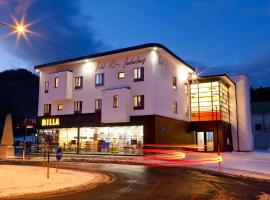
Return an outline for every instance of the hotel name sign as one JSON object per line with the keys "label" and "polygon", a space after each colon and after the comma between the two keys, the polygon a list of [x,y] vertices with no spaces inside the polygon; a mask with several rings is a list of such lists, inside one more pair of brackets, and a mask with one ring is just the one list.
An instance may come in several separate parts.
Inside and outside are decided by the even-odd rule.
{"label": "hotel name sign", "polygon": [[108,61],[98,61],[97,65],[96,72],[107,69],[122,68],[124,69],[125,67],[133,65],[144,65],[146,61],[146,57],[138,56],[136,57],[126,57],[125,60],[119,59],[112,59]]}
{"label": "hotel name sign", "polygon": [[60,121],[59,118],[44,118],[42,119],[41,120],[41,126],[59,126],[60,125]]}

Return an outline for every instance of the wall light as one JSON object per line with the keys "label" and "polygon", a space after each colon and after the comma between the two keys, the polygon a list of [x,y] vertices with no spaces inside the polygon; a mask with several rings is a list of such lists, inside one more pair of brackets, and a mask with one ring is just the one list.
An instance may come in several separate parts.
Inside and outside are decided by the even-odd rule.
{"label": "wall light", "polygon": [[154,50],[152,50],[150,54],[152,63],[154,66],[158,58],[158,55],[156,51]]}
{"label": "wall light", "polygon": [[179,74],[179,76],[182,81],[186,81],[188,77],[188,73],[185,69],[179,68],[178,72]]}
{"label": "wall light", "polygon": [[85,62],[82,66],[83,75],[84,74],[89,74],[93,73],[96,69],[96,66],[94,62]]}
{"label": "wall light", "polygon": [[196,80],[198,77],[196,73],[193,73],[191,76],[192,80]]}
{"label": "wall light", "polygon": [[34,71],[38,73],[40,71],[38,69],[34,69],[36,70]]}

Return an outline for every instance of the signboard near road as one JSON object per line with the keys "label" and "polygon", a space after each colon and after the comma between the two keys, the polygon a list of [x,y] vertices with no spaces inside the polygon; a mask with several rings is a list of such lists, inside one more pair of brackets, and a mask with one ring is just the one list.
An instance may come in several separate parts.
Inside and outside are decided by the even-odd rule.
{"label": "signboard near road", "polygon": [[62,149],[63,148],[59,147],[56,152],[56,157],[57,161],[60,161],[62,158]]}

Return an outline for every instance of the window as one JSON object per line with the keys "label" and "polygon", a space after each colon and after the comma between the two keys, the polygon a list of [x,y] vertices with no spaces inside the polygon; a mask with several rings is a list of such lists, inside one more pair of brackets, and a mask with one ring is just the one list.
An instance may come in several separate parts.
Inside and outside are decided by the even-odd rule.
{"label": "window", "polygon": [[83,86],[83,77],[81,76],[79,77],[75,77],[75,89],[81,89]]}
{"label": "window", "polygon": [[172,110],[173,108],[173,113],[177,114],[177,101],[173,101]]}
{"label": "window", "polygon": [[44,104],[44,115],[50,115],[51,113],[51,104]]}
{"label": "window", "polygon": [[189,116],[189,106],[187,104],[185,107],[185,114],[188,118]]}
{"label": "window", "polygon": [[63,104],[58,104],[57,109],[59,111],[63,110]]}
{"label": "window", "polygon": [[186,95],[188,95],[188,84],[186,82],[184,85],[184,90]]}
{"label": "window", "polygon": [[141,96],[134,96],[133,99],[133,104],[134,110],[137,110],[144,109],[144,95],[139,95]]}
{"label": "window", "polygon": [[74,103],[74,113],[82,113],[82,101],[77,101],[75,102]]}
{"label": "window", "polygon": [[119,104],[118,99],[118,95],[114,95],[113,98],[113,108],[118,108]]}
{"label": "window", "polygon": [[103,86],[104,84],[104,73],[99,73],[101,74],[96,74],[95,77],[95,86]]}
{"label": "window", "polygon": [[102,99],[95,99],[95,112],[100,112],[101,111],[102,103]]}
{"label": "window", "polygon": [[54,88],[58,88],[59,84],[59,80],[58,77],[55,77],[54,80]]}
{"label": "window", "polygon": [[48,93],[49,89],[49,81],[45,81],[45,93]]}
{"label": "window", "polygon": [[118,72],[118,79],[124,79],[125,77],[125,73],[123,72]]}
{"label": "window", "polygon": [[255,130],[257,131],[261,131],[262,129],[262,125],[260,124],[255,124]]}
{"label": "window", "polygon": [[173,78],[173,84],[172,85],[173,89],[175,89],[176,91],[177,87],[177,79],[174,75]]}
{"label": "window", "polygon": [[144,79],[144,68],[142,67],[138,68],[134,68],[134,81],[143,81]]}

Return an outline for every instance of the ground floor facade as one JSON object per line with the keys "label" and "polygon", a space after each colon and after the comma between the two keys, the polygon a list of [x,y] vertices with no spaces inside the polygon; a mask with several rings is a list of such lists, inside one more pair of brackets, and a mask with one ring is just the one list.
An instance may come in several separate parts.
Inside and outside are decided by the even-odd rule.
{"label": "ground floor facade", "polygon": [[[54,152],[60,146],[64,153],[85,154],[106,154],[129,155],[140,155],[144,154],[143,149],[159,144],[172,146],[167,148],[174,148],[175,145],[183,146],[183,148],[188,148],[189,145],[193,147],[188,150],[207,151],[209,152],[218,150],[218,145],[220,151],[232,151],[232,146],[230,128],[230,124],[221,121],[211,122],[188,122],[155,115],[141,116],[134,116],[130,118],[130,122],[120,123],[101,123],[101,113],[68,115],[40,117],[38,119],[38,134],[36,135],[37,147],[37,151],[42,152],[45,150],[46,138],[50,137],[50,149]],[[200,149],[195,147],[200,145]]]}

